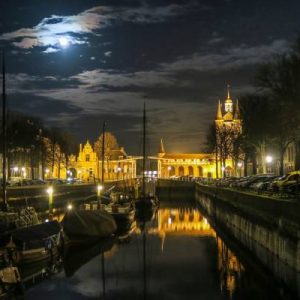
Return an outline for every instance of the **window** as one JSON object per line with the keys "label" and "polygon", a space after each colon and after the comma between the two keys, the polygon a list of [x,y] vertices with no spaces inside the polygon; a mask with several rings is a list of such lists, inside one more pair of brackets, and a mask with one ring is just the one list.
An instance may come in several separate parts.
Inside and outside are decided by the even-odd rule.
{"label": "window", "polygon": [[88,154],[86,154],[86,161],[90,161],[90,155]]}

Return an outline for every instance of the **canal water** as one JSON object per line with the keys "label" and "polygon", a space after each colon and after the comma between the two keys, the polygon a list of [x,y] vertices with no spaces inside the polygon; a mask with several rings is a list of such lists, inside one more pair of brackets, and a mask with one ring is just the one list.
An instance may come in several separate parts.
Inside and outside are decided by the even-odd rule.
{"label": "canal water", "polygon": [[131,299],[158,299],[162,300],[197,299],[293,299],[292,295],[269,274],[242,249],[237,246],[210,225],[195,203],[184,204],[162,203],[161,207],[155,212],[152,218],[145,224],[134,221],[130,231],[122,233],[119,239],[101,241],[101,243],[70,249],[64,258],[53,264],[46,264],[26,269],[27,276],[25,299]]}

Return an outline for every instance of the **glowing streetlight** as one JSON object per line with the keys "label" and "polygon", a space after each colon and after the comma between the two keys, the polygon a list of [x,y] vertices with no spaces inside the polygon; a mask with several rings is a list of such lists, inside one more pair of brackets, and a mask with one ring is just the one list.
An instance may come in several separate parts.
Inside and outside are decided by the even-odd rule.
{"label": "glowing streetlight", "polygon": [[271,172],[272,166],[271,165],[273,161],[273,157],[270,155],[268,155],[266,156],[267,170],[268,168],[267,172]]}
{"label": "glowing streetlight", "polygon": [[18,172],[19,168],[17,166],[13,168],[14,172]]}
{"label": "glowing streetlight", "polygon": [[73,208],[72,204],[68,204],[67,209],[69,211],[71,211]]}
{"label": "glowing streetlight", "polygon": [[52,186],[49,186],[46,191],[48,195],[49,199],[48,204],[49,202],[49,214],[51,214],[53,209],[53,194],[54,190]]}
{"label": "glowing streetlight", "polygon": [[266,158],[266,163],[270,163],[268,164],[272,163],[273,159],[273,157],[269,155],[267,155]]}
{"label": "glowing streetlight", "polygon": [[243,163],[242,162],[238,162],[237,165],[239,173],[238,171],[239,175],[239,177],[242,177],[242,172],[241,167],[242,169]]}
{"label": "glowing streetlight", "polygon": [[97,186],[97,192],[98,204],[99,210],[101,207],[101,191],[103,190],[103,186],[99,184]]}

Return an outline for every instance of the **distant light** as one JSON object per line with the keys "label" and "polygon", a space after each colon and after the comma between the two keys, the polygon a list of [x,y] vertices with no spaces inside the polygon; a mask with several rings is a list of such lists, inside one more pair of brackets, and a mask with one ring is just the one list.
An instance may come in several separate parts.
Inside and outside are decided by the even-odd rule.
{"label": "distant light", "polygon": [[69,41],[66,37],[60,37],[59,40],[60,45],[65,48],[69,46],[70,42]]}
{"label": "distant light", "polygon": [[221,171],[225,171],[225,167],[220,168],[223,170]]}
{"label": "distant light", "polygon": [[46,192],[50,195],[52,195],[54,190],[53,191],[53,187],[48,187],[50,188],[47,188]]}
{"label": "distant light", "polygon": [[17,167],[15,167],[13,168],[15,172],[17,172],[19,168]]}
{"label": "distant light", "polygon": [[20,169],[24,172],[25,171],[25,167],[23,167]]}
{"label": "distant light", "polygon": [[97,191],[99,192],[103,190],[103,186],[101,185],[97,185]]}
{"label": "distant light", "polygon": [[46,173],[48,174],[50,171],[49,169],[46,169],[45,172]]}
{"label": "distant light", "polygon": [[73,208],[72,204],[69,204],[67,207],[68,210],[72,210]]}
{"label": "distant light", "polygon": [[241,168],[243,164],[240,162],[238,162],[237,165],[240,169]]}
{"label": "distant light", "polygon": [[49,223],[49,219],[45,219],[46,224],[48,221]]}
{"label": "distant light", "polygon": [[170,216],[168,219],[168,223],[169,225],[172,224],[172,218]]}
{"label": "distant light", "polygon": [[267,155],[266,158],[266,162],[268,163],[272,163],[273,159],[273,157],[269,155]]}

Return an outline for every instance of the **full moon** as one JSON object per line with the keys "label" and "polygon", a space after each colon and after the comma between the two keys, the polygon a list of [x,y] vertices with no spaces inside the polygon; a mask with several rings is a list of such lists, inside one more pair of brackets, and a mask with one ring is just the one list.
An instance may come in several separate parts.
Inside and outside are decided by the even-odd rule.
{"label": "full moon", "polygon": [[60,37],[59,40],[60,45],[65,48],[66,47],[70,46],[69,45],[69,40],[65,37]]}

